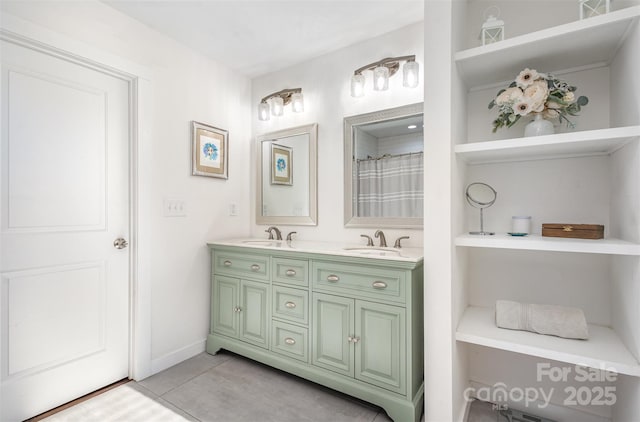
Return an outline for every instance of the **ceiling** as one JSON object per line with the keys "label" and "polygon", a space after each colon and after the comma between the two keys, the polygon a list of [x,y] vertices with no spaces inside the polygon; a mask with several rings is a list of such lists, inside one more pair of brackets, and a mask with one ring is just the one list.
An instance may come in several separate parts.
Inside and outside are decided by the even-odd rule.
{"label": "ceiling", "polygon": [[414,134],[422,135],[423,131],[423,114],[405,117],[360,125],[357,127],[361,130],[371,135],[376,138],[384,138]]}
{"label": "ceiling", "polygon": [[286,1],[250,0],[101,0],[106,4],[189,47],[249,77],[255,77],[281,69],[423,20],[423,0],[290,0]]}

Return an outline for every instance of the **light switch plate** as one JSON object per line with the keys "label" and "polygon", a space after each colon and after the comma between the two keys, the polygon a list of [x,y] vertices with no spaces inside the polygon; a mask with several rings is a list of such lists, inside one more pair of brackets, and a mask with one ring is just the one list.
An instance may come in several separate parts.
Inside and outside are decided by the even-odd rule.
{"label": "light switch plate", "polygon": [[186,217],[187,214],[186,209],[186,203],[184,200],[176,199],[165,199],[163,202],[163,211],[164,209],[163,215],[166,217]]}

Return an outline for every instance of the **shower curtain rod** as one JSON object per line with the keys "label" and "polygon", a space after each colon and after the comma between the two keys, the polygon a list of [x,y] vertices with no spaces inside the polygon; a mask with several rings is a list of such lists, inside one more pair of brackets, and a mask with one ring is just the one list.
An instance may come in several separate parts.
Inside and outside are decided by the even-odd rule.
{"label": "shower curtain rod", "polygon": [[414,152],[406,153],[391,155],[384,155],[380,157],[376,158],[356,159],[356,162],[367,161],[378,160],[386,158],[394,158],[399,157],[412,155],[423,154],[423,150],[418,152]]}

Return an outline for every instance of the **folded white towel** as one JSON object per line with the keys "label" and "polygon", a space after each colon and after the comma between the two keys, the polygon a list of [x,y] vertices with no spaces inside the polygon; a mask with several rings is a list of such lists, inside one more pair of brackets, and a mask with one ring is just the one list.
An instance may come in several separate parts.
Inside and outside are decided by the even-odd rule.
{"label": "folded white towel", "polygon": [[503,300],[498,300],[496,303],[496,325],[500,328],[529,331],[541,334],[552,335],[566,338],[583,339],[588,339],[588,328],[584,314],[581,309],[551,305],[527,304]]}

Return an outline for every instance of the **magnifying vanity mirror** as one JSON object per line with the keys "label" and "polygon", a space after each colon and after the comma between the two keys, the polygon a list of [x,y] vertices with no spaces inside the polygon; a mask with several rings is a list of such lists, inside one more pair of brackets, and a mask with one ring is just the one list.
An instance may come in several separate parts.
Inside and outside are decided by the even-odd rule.
{"label": "magnifying vanity mirror", "polygon": [[494,232],[484,232],[483,214],[483,210],[494,204],[497,198],[497,192],[489,185],[484,183],[476,182],[468,185],[465,192],[467,202],[472,206],[480,209],[480,231],[470,231],[469,233],[473,235],[494,235]]}
{"label": "magnifying vanity mirror", "polygon": [[256,198],[256,223],[268,225],[282,224],[287,225],[317,225],[317,123],[298,127],[265,134],[257,137],[257,156],[258,162]]}
{"label": "magnifying vanity mirror", "polygon": [[419,103],[381,111],[344,118],[344,131],[345,227],[378,227],[423,228],[423,203],[424,191],[423,152],[424,148],[423,125],[423,104]]}

